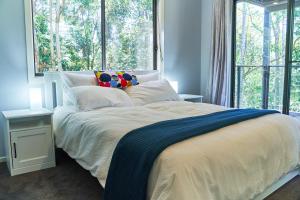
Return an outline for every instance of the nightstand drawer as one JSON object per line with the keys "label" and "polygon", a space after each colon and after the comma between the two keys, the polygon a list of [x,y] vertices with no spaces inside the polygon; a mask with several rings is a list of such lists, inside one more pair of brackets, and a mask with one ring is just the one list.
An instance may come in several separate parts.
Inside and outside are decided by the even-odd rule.
{"label": "nightstand drawer", "polygon": [[11,140],[12,162],[14,169],[18,168],[22,168],[30,166],[37,165],[53,161],[54,156],[53,141],[51,131],[51,127],[46,127],[44,128],[39,128],[17,131],[10,131]]}

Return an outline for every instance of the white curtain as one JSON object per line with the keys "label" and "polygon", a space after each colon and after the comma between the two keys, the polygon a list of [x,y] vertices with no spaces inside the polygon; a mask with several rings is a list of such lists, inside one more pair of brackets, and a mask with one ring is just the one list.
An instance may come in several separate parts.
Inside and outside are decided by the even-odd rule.
{"label": "white curtain", "polygon": [[212,42],[212,53],[211,59],[212,65],[211,88],[211,99],[212,103],[225,106],[230,106],[230,89],[231,55],[231,49],[232,41],[231,43],[232,31],[232,18],[233,0],[214,0],[213,7],[213,18],[212,31],[213,35]]}
{"label": "white curtain", "polygon": [[164,0],[158,0],[157,17],[157,31],[158,49],[158,63],[158,70],[160,71],[162,78],[164,75]]}

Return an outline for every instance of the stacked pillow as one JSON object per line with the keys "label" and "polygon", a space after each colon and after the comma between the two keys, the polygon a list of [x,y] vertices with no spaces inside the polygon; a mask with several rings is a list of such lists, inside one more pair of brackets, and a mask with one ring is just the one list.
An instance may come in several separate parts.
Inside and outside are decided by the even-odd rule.
{"label": "stacked pillow", "polygon": [[145,82],[137,86],[133,87],[126,88],[125,92],[127,93],[133,102],[134,105],[139,106],[157,102],[166,101],[179,101],[180,99],[179,95],[176,93],[167,80],[153,80],[155,81],[151,81]]}
{"label": "stacked pillow", "polygon": [[[178,101],[179,99],[178,95],[172,88],[167,80],[159,80],[159,73],[156,72],[144,75],[135,75],[129,72],[115,72],[95,71],[94,74],[85,74],[62,72],[62,78],[64,94],[64,105],[70,105],[74,106],[81,111],[87,111],[107,107],[119,107],[138,106],[161,101]],[[142,82],[139,84],[138,78]],[[124,89],[122,91],[118,88]],[[133,86],[135,87],[128,87]]]}
{"label": "stacked pillow", "polygon": [[150,73],[141,75],[137,75],[137,76],[139,83],[143,83],[151,81],[155,81],[160,80],[160,73],[158,72],[154,72]]}
{"label": "stacked pillow", "polygon": [[60,72],[61,78],[64,84],[64,86],[66,86],[70,88],[80,86],[87,86],[92,85],[96,86],[97,84],[97,80],[93,74],[85,74],[73,72]]}
{"label": "stacked pillow", "polygon": [[60,72],[61,82],[62,80],[63,98],[63,105],[68,106],[72,106],[76,105],[75,98],[73,93],[71,90],[72,88],[82,86],[97,86],[97,81],[94,74],[85,74],[73,72]]}
{"label": "stacked pillow", "polygon": [[73,87],[71,90],[72,94],[73,92],[76,107],[81,111],[88,111],[101,108],[108,107],[128,107],[133,106],[133,103],[130,97],[122,90],[116,88],[112,88],[95,86],[80,86],[78,87]]}

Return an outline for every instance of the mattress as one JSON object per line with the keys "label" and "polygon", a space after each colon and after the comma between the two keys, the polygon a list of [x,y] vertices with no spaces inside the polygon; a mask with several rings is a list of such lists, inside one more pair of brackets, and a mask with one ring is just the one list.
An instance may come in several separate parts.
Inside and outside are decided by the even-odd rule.
{"label": "mattress", "polygon": [[[251,199],[275,182],[281,177],[299,165],[300,149],[300,125],[298,121],[288,116],[278,114],[274,114],[243,122],[180,142],[169,147],[161,153],[154,163],[148,182],[147,199],[155,200],[226,199]],[[115,108],[110,107],[86,112],[77,112],[73,107],[62,107],[55,110],[54,117],[54,128],[56,145],[62,148],[84,168],[99,180],[100,184],[104,187],[112,155],[117,143],[124,135],[132,130],[161,121],[208,114],[224,110],[226,108],[209,104],[176,101],[172,102],[162,102],[150,104],[143,106]]]}

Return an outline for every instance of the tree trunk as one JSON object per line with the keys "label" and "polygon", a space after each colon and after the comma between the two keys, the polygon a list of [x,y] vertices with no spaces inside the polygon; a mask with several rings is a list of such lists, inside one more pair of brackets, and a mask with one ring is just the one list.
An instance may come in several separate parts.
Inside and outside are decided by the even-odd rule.
{"label": "tree trunk", "polygon": [[286,36],[286,26],[287,16],[286,18],[285,14],[283,14],[284,16],[283,15],[282,26],[282,34],[281,32],[282,36],[282,42],[281,40],[282,44],[282,49],[281,47],[282,51],[281,54],[283,61],[282,59],[282,63],[284,63],[285,54],[285,50]]}
{"label": "tree trunk", "polygon": [[64,7],[65,1],[66,0],[62,0],[60,3],[60,0],[56,0],[56,17],[55,24],[56,36],[56,45],[57,61],[57,65],[58,71],[63,71],[62,66],[61,46],[60,45],[60,30],[59,28],[60,18]]}
{"label": "tree trunk", "polygon": [[[282,48],[281,55],[282,60],[281,62],[283,66],[285,65],[285,53],[286,37],[286,28],[287,28],[286,24],[287,20],[287,17],[284,12],[283,16],[282,23],[281,27],[282,25],[282,42],[281,40],[282,45],[281,50]],[[280,76],[282,80],[284,79],[284,69],[285,68],[283,67],[281,72],[279,72]],[[282,97],[282,93],[278,98],[281,103],[282,106],[283,101],[282,103],[282,98],[279,97]],[[283,85],[283,81],[282,82],[280,85]],[[283,88],[282,91],[283,93]],[[282,107],[281,108],[282,110]]]}
{"label": "tree trunk", "polygon": [[52,13],[53,7],[53,1],[51,0],[49,0],[49,16],[50,32],[50,66],[51,64],[50,68],[54,69],[53,68],[55,64],[54,59],[54,49],[53,32],[53,17]]}
{"label": "tree trunk", "polygon": [[[246,48],[247,46],[247,17],[248,13],[247,10],[247,6],[245,2],[243,3],[242,18],[242,34],[240,50],[241,54],[241,66],[245,65]],[[241,70],[241,76],[240,78],[241,82],[237,84],[240,84],[240,102],[238,102],[239,105],[243,105],[243,89],[244,73],[244,69],[242,66]]]}
{"label": "tree trunk", "polygon": [[[35,73],[37,72],[41,72],[41,67],[39,63],[39,46],[37,36],[37,32],[35,28],[33,29],[34,45],[34,59],[35,71],[36,69]],[[36,12],[36,0],[33,6],[33,13],[35,14]]]}
{"label": "tree trunk", "polygon": [[280,21],[279,16],[276,16],[276,18],[274,22],[272,22],[272,28],[274,33],[275,47],[274,51],[275,53],[275,70],[274,89],[274,106],[279,108],[280,106],[280,89],[280,68],[278,67],[280,64],[280,32],[279,34],[280,28],[280,24],[279,26]]}

